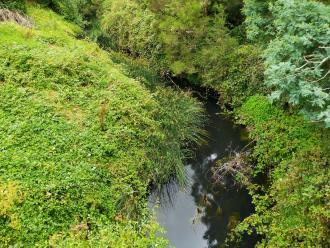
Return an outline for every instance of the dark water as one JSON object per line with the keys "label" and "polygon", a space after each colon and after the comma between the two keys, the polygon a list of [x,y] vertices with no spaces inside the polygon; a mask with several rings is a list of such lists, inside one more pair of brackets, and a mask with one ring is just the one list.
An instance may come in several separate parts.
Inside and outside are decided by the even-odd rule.
{"label": "dark water", "polygon": [[[239,129],[234,127],[232,123],[226,120],[219,115],[220,110],[215,101],[211,100],[205,103],[209,118],[209,122],[206,128],[208,133],[208,137],[204,145],[200,146],[196,151],[196,157],[187,161],[186,171],[188,179],[188,183],[186,187],[180,188],[174,183],[167,186],[162,195],[160,202],[160,206],[156,211],[158,221],[163,226],[166,231],[165,235],[173,246],[179,248],[189,248],[220,247],[224,242],[229,231],[237,222],[250,215],[253,211],[253,206],[251,203],[251,199],[246,190],[233,185],[229,180],[222,185],[220,184],[215,185],[211,178],[211,169],[219,159],[225,157],[229,152],[228,148],[237,149],[244,147],[245,143],[241,139],[241,133]],[[240,247],[254,247],[254,241],[246,238],[242,243]],[[154,203],[156,197],[154,194],[151,198]]]}

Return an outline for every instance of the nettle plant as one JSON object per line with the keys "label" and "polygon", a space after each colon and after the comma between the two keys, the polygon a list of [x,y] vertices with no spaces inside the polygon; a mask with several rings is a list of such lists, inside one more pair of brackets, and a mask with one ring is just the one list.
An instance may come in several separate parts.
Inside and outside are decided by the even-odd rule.
{"label": "nettle plant", "polygon": [[[273,91],[269,98],[273,101],[280,101],[285,102],[297,107],[309,120],[325,123],[326,127],[330,127],[330,40],[330,6],[317,2],[305,0],[280,0],[263,3],[263,8],[252,8],[253,1],[247,1],[246,12],[247,16],[247,24],[251,24],[248,32],[251,38],[265,41],[265,38],[270,40],[264,52],[265,64],[266,68],[265,73],[265,82]],[[268,15],[258,14],[259,9],[264,9],[267,4]],[[264,33],[265,27],[267,31],[267,37],[258,37],[258,31]],[[258,24],[266,24],[266,27]]]}

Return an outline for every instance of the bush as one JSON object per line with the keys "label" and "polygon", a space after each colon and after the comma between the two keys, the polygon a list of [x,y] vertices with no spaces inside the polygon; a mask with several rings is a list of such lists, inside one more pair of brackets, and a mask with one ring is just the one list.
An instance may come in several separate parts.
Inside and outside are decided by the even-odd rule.
{"label": "bush", "polygon": [[[187,1],[179,1],[175,0],[167,2],[147,1],[127,1],[109,0],[103,2],[103,27],[112,39],[115,47],[135,56],[141,56],[150,59],[153,63],[158,65],[160,71],[166,73],[170,71],[173,75],[180,76],[191,77],[200,76],[200,69],[205,65],[202,56],[214,46],[220,47],[223,46],[227,48],[233,43],[227,32],[225,25],[224,9],[222,5],[216,4],[208,5],[199,0]],[[212,55],[220,58],[224,54],[217,53]]]}
{"label": "bush", "polygon": [[6,8],[12,10],[16,10],[20,11],[24,13],[26,11],[26,7],[25,0],[0,0],[0,8]]}
{"label": "bush", "polygon": [[89,26],[93,22],[96,17],[97,8],[100,4],[100,0],[69,0],[71,1],[63,0],[35,0],[40,4],[48,7],[52,9],[61,15],[65,17],[65,19],[74,23],[84,28]]}
{"label": "bush", "polygon": [[263,83],[263,62],[261,58],[261,51],[256,45],[243,45],[239,46],[238,44],[235,46],[229,46],[228,51],[221,52],[222,56],[217,56],[217,51],[224,49],[224,46],[220,45],[214,47],[205,53],[205,57],[203,57],[205,64],[201,69],[201,76],[203,85],[215,89],[220,95],[220,103],[232,109],[240,107],[247,98],[255,94],[256,92],[265,93],[266,89]]}
{"label": "bush", "polygon": [[[302,247],[326,247],[329,242],[329,233],[328,226],[330,222],[330,213],[327,209],[329,190],[328,183],[330,179],[329,166],[329,154],[321,147],[323,133],[328,131],[318,129],[305,122],[301,116],[288,116],[281,110],[271,105],[265,97],[255,96],[248,99],[239,112],[242,118],[240,122],[249,127],[251,139],[255,140],[256,144],[251,156],[256,163],[256,172],[270,173],[269,184],[262,186],[252,184],[248,186],[253,196],[253,201],[255,205],[256,213],[244,220],[236,229],[237,233],[254,230],[263,237],[258,247],[294,247],[298,245]],[[329,140],[327,140],[327,146],[329,146]]]}
{"label": "bush", "polygon": [[263,55],[265,59],[265,84],[272,90],[271,99],[294,106],[309,119],[314,121],[323,122],[325,126],[330,127],[330,104],[329,83],[330,67],[328,62],[330,58],[329,40],[330,32],[329,26],[330,20],[330,7],[322,3],[306,0],[293,1],[277,0],[266,1],[248,0],[246,2],[245,11],[248,34],[251,39],[258,41],[266,47]]}
{"label": "bush", "polygon": [[135,56],[139,55],[149,59],[155,56],[159,53],[159,46],[157,40],[155,27],[156,23],[155,15],[147,8],[145,4],[138,3],[137,1],[121,0],[107,0],[103,2],[102,28],[109,36],[112,41],[112,48],[130,53],[131,55]]}

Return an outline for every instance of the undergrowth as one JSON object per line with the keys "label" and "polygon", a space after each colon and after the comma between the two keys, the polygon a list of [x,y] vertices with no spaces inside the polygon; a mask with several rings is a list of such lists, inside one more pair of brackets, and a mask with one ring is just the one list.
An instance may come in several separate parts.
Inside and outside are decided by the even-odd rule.
{"label": "undergrowth", "polygon": [[253,183],[248,184],[255,206],[256,213],[245,219],[236,229],[236,234],[249,233],[253,231],[264,237],[257,247],[326,247],[330,243],[329,234],[330,213],[328,208],[329,204],[329,180],[330,176],[329,169],[329,130],[320,128],[306,122],[303,117],[295,115],[289,115],[282,110],[270,104],[266,97],[255,95],[246,101],[237,113],[240,117],[240,123],[246,125],[250,131],[250,138],[256,142],[250,158],[255,165],[254,174],[264,173],[268,175],[268,183],[261,185]]}
{"label": "undergrowth", "polygon": [[147,188],[151,183],[160,185],[173,176],[183,179],[183,160],[187,154],[184,148],[191,142],[198,142],[203,115],[200,104],[187,94],[157,87],[152,90],[147,88],[145,79],[131,78],[123,74],[121,66],[115,64],[96,44],[75,38],[82,31],[79,27],[68,23],[52,12],[33,5],[28,5],[27,13],[35,21],[35,28],[29,29],[13,23],[0,23],[0,207],[0,246],[35,247],[55,246],[60,247],[86,246],[145,247],[166,246],[166,241],[157,235],[159,228],[152,219],[146,206]]}

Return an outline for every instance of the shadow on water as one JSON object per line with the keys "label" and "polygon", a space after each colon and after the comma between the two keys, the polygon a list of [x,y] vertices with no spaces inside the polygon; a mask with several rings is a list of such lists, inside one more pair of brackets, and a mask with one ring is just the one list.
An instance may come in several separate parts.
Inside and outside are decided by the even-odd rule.
{"label": "shadow on water", "polygon": [[[199,248],[208,247],[213,248],[220,247],[224,242],[228,233],[238,222],[251,214],[254,210],[250,197],[246,189],[239,188],[233,185],[232,180],[228,179],[221,185],[213,183],[211,177],[211,168],[215,165],[216,161],[228,155],[229,153],[228,146],[232,149],[238,149],[242,148],[247,144],[241,140],[241,130],[234,126],[232,122],[226,120],[219,114],[220,110],[215,100],[210,99],[205,103],[205,107],[209,116],[209,122],[206,128],[208,133],[207,142],[196,149],[196,156],[188,160],[186,168],[187,184],[184,188],[179,188],[177,184],[173,182],[166,186],[163,191],[159,194],[154,193],[151,197],[151,202],[156,202],[155,198],[160,198],[160,205],[156,210],[158,220],[166,231],[166,236],[172,245],[178,248]],[[254,247],[255,243],[254,239],[245,238],[239,247],[247,248]]]}

